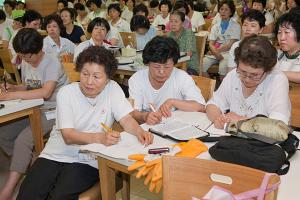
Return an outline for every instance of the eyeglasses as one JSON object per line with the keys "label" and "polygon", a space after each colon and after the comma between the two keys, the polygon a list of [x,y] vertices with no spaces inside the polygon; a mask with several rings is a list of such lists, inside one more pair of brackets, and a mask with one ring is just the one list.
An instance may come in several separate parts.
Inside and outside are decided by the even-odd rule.
{"label": "eyeglasses", "polygon": [[259,74],[249,73],[238,68],[237,67],[236,71],[239,77],[242,78],[248,78],[253,81],[260,81],[265,73],[264,71],[262,74]]}

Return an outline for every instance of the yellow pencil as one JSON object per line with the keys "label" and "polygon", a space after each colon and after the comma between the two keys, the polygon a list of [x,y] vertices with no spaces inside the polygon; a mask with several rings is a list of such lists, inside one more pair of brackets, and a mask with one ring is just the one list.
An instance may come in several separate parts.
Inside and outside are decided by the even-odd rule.
{"label": "yellow pencil", "polygon": [[105,132],[112,132],[113,131],[112,128],[111,128],[103,123],[101,122],[100,124],[102,128],[103,128]]}

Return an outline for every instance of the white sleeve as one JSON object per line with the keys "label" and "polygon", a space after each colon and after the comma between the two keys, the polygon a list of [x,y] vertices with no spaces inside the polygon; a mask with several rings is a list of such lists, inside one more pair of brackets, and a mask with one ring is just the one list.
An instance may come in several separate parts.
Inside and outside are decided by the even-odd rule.
{"label": "white sleeve", "polygon": [[236,43],[234,43],[231,47],[229,51],[228,58],[228,66],[226,67],[232,68],[236,68],[237,66],[236,62],[235,61],[235,57],[234,53],[235,49],[239,46],[237,44],[235,44],[240,42],[236,42]]}
{"label": "white sleeve", "polygon": [[265,23],[266,26],[274,22],[274,19],[272,15],[268,12],[266,12],[265,15],[266,20]]}
{"label": "white sleeve", "polygon": [[229,96],[233,89],[233,87],[231,87],[231,78],[233,74],[234,71],[231,71],[226,75],[217,91],[215,92],[214,92],[213,96],[207,103],[207,105],[212,104],[216,106],[223,112],[224,112],[230,108],[230,96]]}
{"label": "white sleeve", "polygon": [[181,86],[181,90],[180,92],[182,93],[184,101],[185,100],[192,100],[197,102],[203,105],[207,104],[206,103],[205,100],[202,95],[201,91],[197,86],[191,76],[190,76],[184,72],[186,74],[183,76],[181,76],[179,84]]}
{"label": "white sleeve", "polygon": [[217,32],[219,24],[214,24],[211,29],[211,31],[208,38],[210,41],[214,41],[217,40]]}
{"label": "white sleeve", "polygon": [[201,12],[199,12],[198,19],[197,18],[198,26],[198,27],[201,26],[205,24],[205,21]]}
{"label": "white sleeve", "polygon": [[131,112],[133,111],[133,109],[131,105],[127,99],[126,98],[124,93],[118,84],[114,82],[114,84],[112,84],[112,91],[110,91],[110,94],[112,94],[111,98],[112,102],[112,109],[113,115],[116,120],[116,121],[120,121],[120,120]]}
{"label": "white sleeve", "polygon": [[291,112],[291,106],[289,97],[288,92],[289,94],[289,83],[287,78],[281,71],[278,75],[277,73],[274,78],[270,84],[267,89],[266,102],[267,112],[269,113],[269,117],[275,119],[281,120],[287,124],[288,124],[290,118]]}
{"label": "white sleeve", "polygon": [[141,111],[142,110],[143,100],[143,93],[141,83],[137,78],[138,77],[134,75],[129,79],[128,83],[129,89],[129,94],[130,98],[134,99],[134,109]]}
{"label": "white sleeve", "polygon": [[68,90],[66,89],[71,86],[64,86],[66,87],[62,87],[57,94],[56,101],[57,101],[56,116],[57,114],[56,121],[56,125],[58,129],[70,128],[74,128],[75,126],[74,121],[75,123],[75,118],[76,114],[74,113],[74,109],[72,108],[73,104],[72,105],[71,99],[74,95]]}

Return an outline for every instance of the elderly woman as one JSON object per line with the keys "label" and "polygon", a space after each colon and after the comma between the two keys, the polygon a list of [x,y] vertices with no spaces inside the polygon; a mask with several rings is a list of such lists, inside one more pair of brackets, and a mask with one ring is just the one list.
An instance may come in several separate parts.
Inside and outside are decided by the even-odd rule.
{"label": "elderly woman", "polygon": [[109,24],[113,27],[114,27],[120,32],[130,32],[130,24],[125,20],[120,17],[122,12],[120,7],[119,4],[115,3],[114,4],[110,4],[107,9],[108,10],[108,14],[110,18]]}
{"label": "elderly woman", "polygon": [[61,36],[68,39],[74,43],[77,44],[81,42],[86,41],[87,39],[83,30],[81,27],[74,24],[75,16],[75,14],[72,9],[68,8],[64,8],[60,11],[60,15],[61,17],[66,30]]}
{"label": "elderly woman", "polygon": [[291,12],[283,15],[279,18],[276,24],[275,30],[280,48],[278,52],[278,58],[277,67],[285,73],[289,81],[293,82],[300,83],[300,14],[296,12]]}
{"label": "elderly woman", "polygon": [[103,18],[94,18],[89,24],[87,30],[90,35],[91,33],[91,37],[90,40],[88,40],[79,44],[75,49],[74,57],[74,61],[75,61],[78,55],[85,49],[90,46],[103,46],[107,48],[111,46],[109,42],[105,39],[107,35],[110,30],[110,27],[107,21]]}
{"label": "elderly woman", "polygon": [[60,37],[61,32],[65,32],[65,27],[63,26],[63,22],[59,15],[53,14],[46,17],[45,16],[44,22],[48,36],[44,38],[43,46],[43,50],[45,53],[50,54],[54,56],[59,58],[61,61],[65,61],[65,58],[68,57],[73,58],[74,52],[76,45],[68,39]]}
{"label": "elderly woman", "polygon": [[203,63],[203,75],[208,77],[207,70],[213,65],[219,63],[219,73],[223,79],[226,74],[227,70],[228,58],[228,53],[233,43],[240,39],[240,25],[235,21],[232,18],[235,12],[235,6],[232,0],[222,0],[218,6],[218,10],[220,14],[221,18],[220,22],[215,24],[212,28],[210,34],[208,38],[209,42],[209,52],[205,55]]}
{"label": "elderly woman", "polygon": [[44,149],[39,157],[35,162],[27,175],[20,188],[18,199],[45,199],[49,198],[58,199],[78,199],[79,194],[86,190],[95,184],[99,179],[96,159],[86,155],[82,155],[79,151],[80,145],[95,143],[103,144],[107,146],[117,144],[120,139],[120,133],[113,131],[106,132],[100,125],[102,123],[111,126],[116,119],[126,131],[136,136],[139,142],[146,145],[152,143],[153,137],[149,132],[145,132],[131,116],[130,113],[133,109],[118,84],[111,79],[115,73],[117,68],[117,62],[111,53],[103,47],[92,46],[82,52],[79,56],[76,62],[76,70],[80,72],[80,82],[76,82],[63,87],[59,92],[57,96],[57,108],[56,125],[53,129],[50,137]]}
{"label": "elderly woman", "polygon": [[277,61],[277,52],[275,48],[265,37],[253,35],[252,36],[246,37],[235,50],[235,61],[237,64],[237,68],[228,73],[222,82],[219,88],[214,94],[211,100],[207,103],[206,110],[208,117],[214,124],[216,128],[223,129],[226,122],[237,121],[244,119],[253,117],[259,114],[262,114],[274,119],[281,120],[287,124],[288,124],[290,116],[291,108],[288,94],[289,90],[289,84],[285,75],[280,70],[274,70],[274,67]]}
{"label": "elderly woman", "polygon": [[185,14],[179,11],[174,11],[173,13],[172,11],[170,18],[171,32],[169,32],[168,36],[174,39],[178,44],[181,52],[186,52],[188,56],[192,57],[191,58],[187,63],[187,72],[190,74],[194,75],[198,75],[199,73],[199,59],[196,47],[196,39],[194,34],[192,30],[190,29],[185,29],[183,25],[185,18]]}
{"label": "elderly woman", "polygon": [[[41,108],[41,123],[44,135],[49,132],[54,124],[54,119],[49,118],[51,112],[54,112],[56,105],[56,96],[58,89],[68,83],[67,78],[60,63],[57,58],[46,54],[42,51],[43,43],[43,38],[35,29],[27,28],[22,28],[16,35],[13,41],[13,46],[17,54],[23,61],[21,64],[22,76],[22,85],[14,85],[6,84],[1,86],[1,90],[6,92],[0,93],[0,100],[27,99],[33,99],[42,98],[45,100],[44,104]],[[33,154],[33,142],[32,133],[28,118],[23,118],[23,119],[6,124],[1,124],[0,129],[0,146],[7,154],[12,156],[9,176],[4,186],[0,192],[0,199],[11,199],[15,188],[19,180],[26,171],[31,161]]]}

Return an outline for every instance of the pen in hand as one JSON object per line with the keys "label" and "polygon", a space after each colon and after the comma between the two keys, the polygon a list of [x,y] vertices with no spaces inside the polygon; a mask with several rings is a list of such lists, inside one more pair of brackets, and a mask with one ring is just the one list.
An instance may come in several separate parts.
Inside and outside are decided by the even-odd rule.
{"label": "pen in hand", "polygon": [[149,103],[149,106],[152,112],[157,112],[152,103]]}
{"label": "pen in hand", "polygon": [[[103,128],[106,133],[114,132],[112,131],[114,130],[105,124],[101,122],[100,124],[102,128]],[[121,140],[121,137],[118,138]],[[120,137],[120,134],[119,135]]]}

